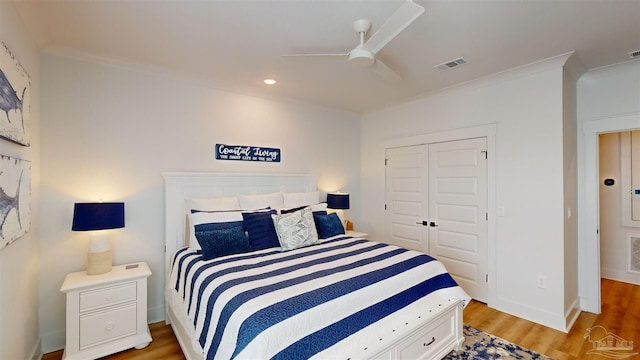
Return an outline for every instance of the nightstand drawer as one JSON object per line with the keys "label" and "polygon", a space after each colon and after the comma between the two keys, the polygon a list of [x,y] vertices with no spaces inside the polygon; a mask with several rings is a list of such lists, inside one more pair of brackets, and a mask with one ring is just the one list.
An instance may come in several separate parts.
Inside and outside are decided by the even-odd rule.
{"label": "nightstand drawer", "polygon": [[133,282],[123,284],[95,290],[80,292],[80,310],[81,312],[107,305],[111,305],[129,301],[136,301],[136,283]]}
{"label": "nightstand drawer", "polygon": [[136,304],[132,303],[118,308],[111,309],[106,311],[80,316],[80,350],[126,336],[134,335],[136,332]]}

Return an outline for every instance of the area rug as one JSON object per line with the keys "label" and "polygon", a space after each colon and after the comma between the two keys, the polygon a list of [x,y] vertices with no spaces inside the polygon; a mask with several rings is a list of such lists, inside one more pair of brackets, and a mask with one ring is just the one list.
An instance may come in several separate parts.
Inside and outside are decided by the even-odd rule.
{"label": "area rug", "polygon": [[470,360],[493,359],[511,359],[534,360],[553,360],[553,359],[530,350],[470,326],[464,325],[463,331],[465,339],[460,350],[451,352],[442,360]]}

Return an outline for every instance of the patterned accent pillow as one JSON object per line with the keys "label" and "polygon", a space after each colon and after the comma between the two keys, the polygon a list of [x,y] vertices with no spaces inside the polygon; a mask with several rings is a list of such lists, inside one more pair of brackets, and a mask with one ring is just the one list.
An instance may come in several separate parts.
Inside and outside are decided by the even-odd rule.
{"label": "patterned accent pillow", "polygon": [[245,234],[244,230],[242,226],[238,226],[226,229],[214,230],[196,231],[195,235],[201,246],[204,260],[210,260],[217,257],[241,253],[252,251],[249,241]]}
{"label": "patterned accent pillow", "polygon": [[242,226],[243,218],[241,211],[225,211],[223,212],[193,212],[188,214],[189,232],[189,247],[199,250],[201,249],[200,242],[196,237],[196,233],[200,231],[205,231],[226,229],[238,226]]}
{"label": "patterned accent pillow", "polygon": [[[200,231],[217,230],[226,229],[238,226],[243,226],[243,215],[246,211],[191,211],[188,215],[188,224],[190,224],[187,230],[189,239],[188,246],[200,251],[201,247],[195,236],[196,232]],[[256,210],[255,212],[270,211],[268,207],[267,209]]]}
{"label": "patterned accent pillow", "polygon": [[336,213],[326,214],[317,213],[313,213],[314,218],[319,238],[324,239],[338,235],[345,234],[345,229]]}
{"label": "patterned accent pillow", "polygon": [[301,210],[292,213],[277,215],[271,215],[282,251],[287,251],[316,244],[318,243],[318,236],[313,216],[311,209],[307,207]]}

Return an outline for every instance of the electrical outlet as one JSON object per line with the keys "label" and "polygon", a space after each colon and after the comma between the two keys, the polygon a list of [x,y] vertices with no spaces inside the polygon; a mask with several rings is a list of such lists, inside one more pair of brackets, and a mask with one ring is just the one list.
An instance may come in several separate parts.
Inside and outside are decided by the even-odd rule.
{"label": "electrical outlet", "polygon": [[537,286],[542,289],[544,289],[547,287],[546,276],[542,275],[538,275],[537,280]]}

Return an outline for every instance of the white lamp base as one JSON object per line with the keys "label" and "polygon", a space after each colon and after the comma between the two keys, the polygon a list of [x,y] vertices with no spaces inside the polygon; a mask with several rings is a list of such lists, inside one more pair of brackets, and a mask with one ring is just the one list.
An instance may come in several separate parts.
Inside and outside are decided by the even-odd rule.
{"label": "white lamp base", "polygon": [[110,272],[112,268],[112,254],[106,230],[92,231],[91,241],[87,258],[87,275],[97,275]]}
{"label": "white lamp base", "polygon": [[107,273],[112,270],[112,251],[110,249],[100,252],[89,252],[87,256],[87,267],[86,271],[88,275],[97,275]]}

